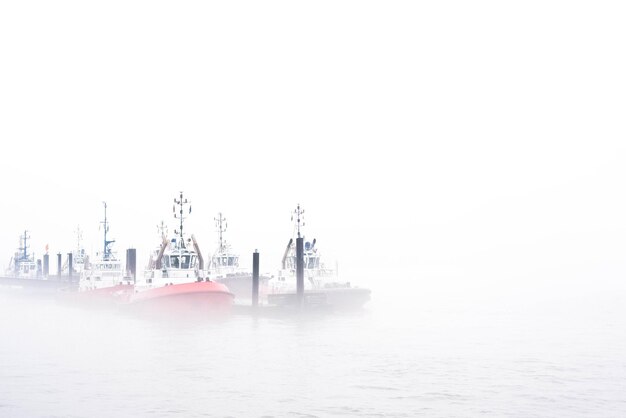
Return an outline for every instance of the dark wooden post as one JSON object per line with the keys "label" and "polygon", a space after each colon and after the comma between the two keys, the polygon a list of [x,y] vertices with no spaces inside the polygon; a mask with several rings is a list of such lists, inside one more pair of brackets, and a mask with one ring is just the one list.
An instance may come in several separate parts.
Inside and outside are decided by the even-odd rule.
{"label": "dark wooden post", "polygon": [[303,238],[296,238],[296,264],[297,286],[297,303],[300,308],[304,305],[304,259],[303,242]]}
{"label": "dark wooden post", "polygon": [[70,280],[72,279],[73,273],[73,255],[70,251],[70,253],[68,253],[68,275]]}
{"label": "dark wooden post", "polygon": [[49,255],[47,254],[46,253],[43,257],[43,275],[44,277],[48,277],[49,273]]}
{"label": "dark wooden post", "polygon": [[133,282],[136,282],[136,249],[132,248],[126,250],[126,273],[133,277]]}
{"label": "dark wooden post", "polygon": [[252,282],[252,306],[254,307],[258,306],[259,282],[259,254],[257,250],[253,254],[253,259]]}

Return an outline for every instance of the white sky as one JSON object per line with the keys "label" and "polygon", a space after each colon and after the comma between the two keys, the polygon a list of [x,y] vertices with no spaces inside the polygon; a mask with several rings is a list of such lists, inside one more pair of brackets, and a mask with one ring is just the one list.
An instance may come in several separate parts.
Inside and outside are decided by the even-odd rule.
{"label": "white sky", "polygon": [[103,199],[108,202],[112,234],[119,252],[135,245],[141,266],[157,241],[156,223],[171,220],[171,202],[181,189],[194,204],[187,231],[195,231],[205,255],[217,245],[213,219],[221,210],[229,221],[228,240],[246,257],[258,247],[263,270],[275,270],[292,231],[290,213],[299,202],[306,210],[307,236],[318,238],[319,246],[349,279],[391,272],[383,279],[420,285],[445,278],[504,281],[579,277],[588,281],[626,276],[625,119],[626,110],[625,7],[621,2],[469,2],[365,1],[177,2],[124,0],[101,2],[48,2],[18,1],[0,3],[0,137],[2,141],[0,247],[3,268],[7,264],[24,228],[30,231],[33,249],[40,257],[47,242],[51,253],[72,251],[77,224],[84,230],[86,248],[99,249]]}

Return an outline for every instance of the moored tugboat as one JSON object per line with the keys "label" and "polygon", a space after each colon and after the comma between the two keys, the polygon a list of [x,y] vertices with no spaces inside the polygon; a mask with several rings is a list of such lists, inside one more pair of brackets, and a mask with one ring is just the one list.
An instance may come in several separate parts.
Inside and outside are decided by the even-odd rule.
{"label": "moored tugboat", "polygon": [[[204,261],[198,244],[193,234],[187,239],[184,233],[184,220],[187,214],[184,206],[190,204],[180,191],[179,199],[174,199],[174,217],[179,220],[179,225],[173,238],[168,239],[165,230],[161,230],[161,243],[157,253],[152,255],[147,269],[145,270],[143,280],[137,282],[132,293],[127,301],[133,309],[166,315],[182,313],[201,314],[230,311],[233,304],[234,296],[224,284],[210,281],[204,267]],[[192,211],[190,205],[188,214]]]}

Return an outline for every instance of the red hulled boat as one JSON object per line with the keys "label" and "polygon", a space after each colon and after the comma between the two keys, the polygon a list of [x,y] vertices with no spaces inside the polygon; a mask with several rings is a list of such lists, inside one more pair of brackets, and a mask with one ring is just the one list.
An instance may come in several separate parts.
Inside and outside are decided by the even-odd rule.
{"label": "red hulled boat", "polygon": [[[151,256],[143,278],[135,284],[132,294],[128,297],[126,304],[134,310],[168,314],[183,313],[220,313],[229,312],[233,304],[234,296],[225,285],[210,281],[204,267],[204,262],[198,245],[194,236],[186,240],[183,232],[184,208],[189,202],[183,196],[181,191],[179,199],[174,199],[175,218],[180,220],[179,229],[175,231],[175,237],[168,240],[166,230],[162,225],[160,229],[162,242],[159,247]],[[178,213],[175,212],[178,205]]]}

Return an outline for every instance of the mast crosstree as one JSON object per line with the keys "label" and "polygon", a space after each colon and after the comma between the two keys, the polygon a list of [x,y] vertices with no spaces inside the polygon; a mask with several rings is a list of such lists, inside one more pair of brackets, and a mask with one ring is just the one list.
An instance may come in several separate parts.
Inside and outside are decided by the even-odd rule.
{"label": "mast crosstree", "polygon": [[305,226],[303,214],[304,214],[304,209],[301,209],[301,207],[299,203],[294,211],[292,216],[291,218],[293,222],[294,218],[294,214],[296,218],[296,224],[295,226],[297,230],[297,237],[300,238],[301,236],[300,231],[301,227]]}
{"label": "mast crosstree", "polygon": [[107,218],[107,203],[103,201],[104,209],[104,221],[101,222],[104,228],[104,241],[103,256],[103,260],[108,261],[111,257],[111,252],[110,245],[116,241],[114,240],[107,240],[107,234],[109,230],[109,224]]}
{"label": "mast crosstree", "polygon": [[27,244],[27,240],[31,238],[30,237],[27,230],[25,230],[23,235],[20,238],[20,245],[19,250],[21,254],[19,258],[23,261],[29,261],[29,259],[28,248],[31,247]]}
{"label": "mast crosstree", "polygon": [[[184,206],[188,204],[189,206],[188,214],[192,213],[191,212],[191,205],[189,201],[185,198],[183,198],[183,192],[181,191],[178,199],[174,198],[174,203],[173,210],[175,218],[180,220],[179,230],[174,230],[175,234],[179,235],[181,248],[186,248],[185,245],[183,233],[183,221],[188,217],[184,215]],[[176,213],[176,206],[180,207],[178,213]]]}
{"label": "mast crosstree", "polygon": [[227,225],[226,218],[224,218],[221,212],[218,214],[218,218],[214,218],[219,234],[219,252],[223,252],[225,249],[226,245],[223,239],[223,232],[225,232],[227,228]]}

